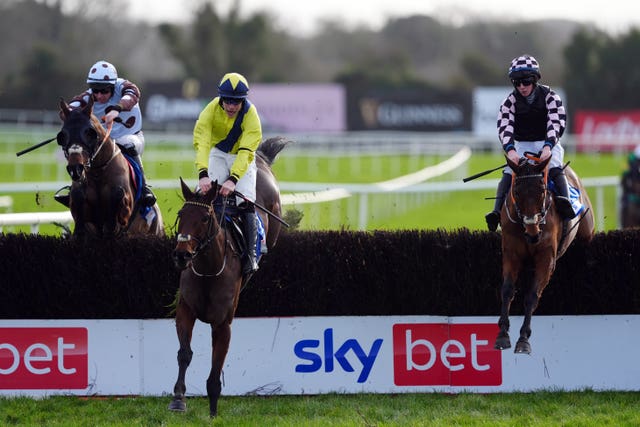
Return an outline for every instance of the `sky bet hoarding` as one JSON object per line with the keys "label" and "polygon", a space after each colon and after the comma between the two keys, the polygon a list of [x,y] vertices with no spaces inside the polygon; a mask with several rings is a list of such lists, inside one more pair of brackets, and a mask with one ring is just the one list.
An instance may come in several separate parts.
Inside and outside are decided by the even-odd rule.
{"label": "sky bet hoarding", "polygon": [[[452,392],[502,392],[550,389],[640,390],[640,367],[635,349],[640,316],[533,316],[532,355],[515,355],[512,350],[493,350],[497,318],[469,317],[398,316],[394,317],[333,317],[239,318],[234,320],[231,345],[224,370],[223,395],[263,394],[313,394],[335,392],[351,393]],[[178,347],[173,320],[0,320],[0,395],[90,394],[95,395],[171,395],[177,372],[176,356]],[[193,359],[186,376],[188,395],[205,395],[210,365],[210,331],[208,326],[197,321],[192,343]],[[511,320],[514,344],[522,318],[514,316]]]}

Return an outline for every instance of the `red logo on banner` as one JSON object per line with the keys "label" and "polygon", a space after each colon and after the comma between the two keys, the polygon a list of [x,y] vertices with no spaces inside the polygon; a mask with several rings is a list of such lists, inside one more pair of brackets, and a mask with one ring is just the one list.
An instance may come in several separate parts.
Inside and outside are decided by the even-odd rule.
{"label": "red logo on banner", "polygon": [[640,110],[631,110],[614,112],[581,110],[576,112],[574,119],[574,132],[577,136],[577,147],[579,151],[611,151],[617,149],[632,150],[636,145],[640,143]]}
{"label": "red logo on banner", "polygon": [[493,386],[502,384],[502,366],[501,351],[493,349],[493,342],[498,332],[498,326],[494,324],[394,324],[393,329],[393,347],[394,383],[399,386],[434,386],[439,385],[462,386]]}
{"label": "red logo on banner", "polygon": [[88,333],[86,328],[23,328],[0,328],[0,389],[85,389],[88,385]]}

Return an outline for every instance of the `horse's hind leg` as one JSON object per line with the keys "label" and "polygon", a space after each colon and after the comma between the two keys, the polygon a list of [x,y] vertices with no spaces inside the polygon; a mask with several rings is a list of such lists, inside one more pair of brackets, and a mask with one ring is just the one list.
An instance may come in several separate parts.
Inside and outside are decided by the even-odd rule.
{"label": "horse's hind leg", "polygon": [[185,395],[186,391],[185,378],[186,371],[191,361],[193,353],[190,344],[192,336],[192,332],[195,322],[195,317],[189,308],[180,299],[176,311],[176,330],[180,345],[177,356],[178,366],[178,378],[174,387],[174,395],[169,407],[170,410],[184,412],[186,409],[186,400]]}
{"label": "horse's hind leg", "polygon": [[207,391],[210,407],[210,416],[214,418],[217,414],[217,406],[221,391],[221,380],[222,368],[229,348],[231,333],[231,325],[225,322],[214,329],[212,326],[212,361],[210,374],[207,380]]}
{"label": "horse's hind leg", "polygon": [[500,350],[506,349],[511,347],[511,345],[508,331],[510,327],[509,316],[510,306],[513,300],[515,292],[515,282],[507,275],[505,275],[501,291],[501,314],[498,323],[500,329],[493,348]]}

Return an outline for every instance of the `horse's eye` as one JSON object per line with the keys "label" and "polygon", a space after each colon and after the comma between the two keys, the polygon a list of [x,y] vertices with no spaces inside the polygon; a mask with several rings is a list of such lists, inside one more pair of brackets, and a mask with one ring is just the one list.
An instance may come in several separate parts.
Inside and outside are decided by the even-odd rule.
{"label": "horse's eye", "polygon": [[96,143],[98,135],[95,129],[91,128],[88,128],[85,132],[85,134],[86,142],[91,144],[92,143]]}
{"label": "horse's eye", "polygon": [[65,147],[67,144],[68,138],[66,133],[61,131],[57,134],[57,136],[56,137],[58,145]]}
{"label": "horse's eye", "polygon": [[209,220],[209,216],[207,215],[208,216],[203,216],[201,219],[201,220],[203,223],[207,223]]}

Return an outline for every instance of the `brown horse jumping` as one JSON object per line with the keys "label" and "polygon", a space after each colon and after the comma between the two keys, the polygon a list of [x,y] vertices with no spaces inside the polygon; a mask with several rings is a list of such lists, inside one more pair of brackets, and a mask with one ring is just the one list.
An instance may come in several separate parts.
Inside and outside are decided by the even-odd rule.
{"label": "brown horse jumping", "polygon": [[64,100],[60,99],[60,113],[63,120],[63,126],[57,137],[58,144],[62,146],[67,162],[67,170],[72,179],[69,202],[69,207],[75,223],[74,236],[78,237],[91,236],[109,238],[125,233],[132,235],[151,234],[164,237],[164,228],[161,213],[157,204],[148,210],[143,211],[137,208],[135,201],[136,191],[129,163],[117,145],[93,114],[93,98],[85,107],[71,109]]}
{"label": "brown horse jumping", "polygon": [[[219,188],[217,183],[205,194],[194,192],[181,180],[182,192],[185,202],[178,214],[177,241],[173,254],[174,263],[181,271],[179,293],[176,310],[176,329],[180,347],[178,351],[178,378],[174,387],[174,395],[168,409],[175,411],[186,411],[186,394],[185,375],[192,358],[191,342],[192,332],[196,319],[211,325],[212,349],[211,370],[206,383],[211,417],[216,416],[218,402],[221,392],[221,373],[231,339],[231,325],[237,307],[243,279],[240,252],[226,221],[219,219],[214,209],[214,204]],[[263,142],[258,149],[256,159],[258,170],[257,181],[256,206],[260,205],[279,218],[281,211],[279,188],[270,167],[276,156],[289,142],[281,138],[272,138]],[[256,210],[265,226],[267,248],[271,249],[276,244],[281,227],[278,221],[269,221],[270,217],[264,211]]]}
{"label": "brown horse jumping", "polygon": [[[562,256],[575,238],[589,242],[594,234],[594,219],[590,201],[586,191],[576,174],[567,165],[565,172],[570,185],[579,190],[583,208],[573,220],[563,220],[555,209],[554,200],[547,186],[547,177],[549,158],[544,161],[536,163],[522,162],[518,165],[507,159],[508,164],[514,172],[511,189],[501,213],[502,243],[502,268],[503,282],[501,291],[502,307],[498,323],[500,330],[495,343],[495,348],[500,350],[510,348],[509,329],[509,310],[514,297],[516,284],[519,279],[525,279],[529,284],[524,297],[524,319],[514,353],[531,353],[530,340],[532,315],[555,269],[557,260]],[[528,265],[533,265],[533,276],[527,278],[524,274]]]}

